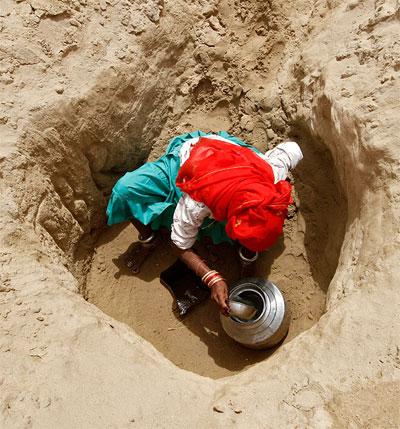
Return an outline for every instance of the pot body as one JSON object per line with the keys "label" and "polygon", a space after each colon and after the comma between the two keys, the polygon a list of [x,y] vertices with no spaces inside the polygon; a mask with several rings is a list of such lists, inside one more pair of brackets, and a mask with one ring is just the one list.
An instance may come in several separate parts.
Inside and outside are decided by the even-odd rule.
{"label": "pot body", "polygon": [[258,310],[252,319],[248,320],[241,319],[235,316],[226,317],[221,315],[221,322],[224,330],[229,336],[239,343],[247,347],[257,349],[261,349],[273,347],[283,340],[288,331],[290,320],[290,315],[283,296],[277,286],[270,281],[258,278],[247,278],[239,281],[232,287],[229,293],[229,300],[236,301],[244,301],[252,305]]}

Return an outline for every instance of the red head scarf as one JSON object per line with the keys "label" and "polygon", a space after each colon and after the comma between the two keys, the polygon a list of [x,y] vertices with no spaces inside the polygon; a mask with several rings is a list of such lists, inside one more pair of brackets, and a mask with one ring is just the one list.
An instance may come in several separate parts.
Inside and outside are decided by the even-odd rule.
{"label": "red head scarf", "polygon": [[180,168],[176,183],[179,188],[191,196],[194,200],[204,203],[210,210],[217,221],[228,221],[225,228],[228,236],[253,251],[261,251],[273,245],[282,232],[283,224],[287,214],[287,206],[293,202],[291,195],[291,185],[283,180],[274,185],[274,176],[271,166],[248,148],[224,142],[202,137],[192,150],[189,158]]}

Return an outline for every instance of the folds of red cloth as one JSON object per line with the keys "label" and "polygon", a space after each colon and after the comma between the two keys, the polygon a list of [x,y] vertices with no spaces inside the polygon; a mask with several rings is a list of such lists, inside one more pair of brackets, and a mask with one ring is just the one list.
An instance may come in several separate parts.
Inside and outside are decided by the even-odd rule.
{"label": "folds of red cloth", "polygon": [[192,150],[189,158],[180,168],[176,183],[181,190],[191,196],[195,200],[203,203],[210,209],[216,221],[226,221],[226,231],[229,237],[238,241],[247,248],[253,251],[261,251],[271,247],[282,233],[284,221],[286,217],[288,205],[293,202],[291,195],[291,185],[286,181],[281,181],[275,184],[273,171],[269,164],[248,148],[205,137],[202,137]]}

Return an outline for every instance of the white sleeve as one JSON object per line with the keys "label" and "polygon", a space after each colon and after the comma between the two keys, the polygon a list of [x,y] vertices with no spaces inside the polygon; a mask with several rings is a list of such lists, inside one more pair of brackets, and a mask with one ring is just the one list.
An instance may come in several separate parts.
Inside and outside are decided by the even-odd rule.
{"label": "white sleeve", "polygon": [[279,181],[284,180],[287,178],[288,173],[290,169],[290,162],[287,156],[285,151],[281,149],[279,145],[273,149],[266,152],[262,158],[268,162],[271,166],[274,173],[275,183]]}
{"label": "white sleeve", "polygon": [[181,249],[184,250],[191,248],[195,242],[200,228],[205,218],[211,215],[211,212],[207,206],[194,200],[188,194],[183,194],[176,207],[173,217],[173,223],[171,229],[171,239],[176,246]]}

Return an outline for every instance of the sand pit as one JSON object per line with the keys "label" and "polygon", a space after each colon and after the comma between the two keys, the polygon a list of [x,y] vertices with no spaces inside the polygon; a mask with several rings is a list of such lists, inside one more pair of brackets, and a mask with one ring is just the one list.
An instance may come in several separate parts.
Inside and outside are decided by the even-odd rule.
{"label": "sand pit", "polygon": [[[272,355],[273,350],[261,351],[248,350],[232,341],[223,331],[216,306],[211,302],[199,306],[190,314],[181,319],[176,313],[171,295],[159,282],[159,274],[175,260],[167,244],[162,245],[146,263],[140,275],[135,277],[124,266],[124,257],[131,243],[138,238],[132,225],[123,225],[111,228],[103,233],[96,244],[91,271],[82,290],[84,297],[112,317],[129,325],[140,335],[149,341],[165,356],[178,366],[208,377],[217,378],[233,374]],[[298,213],[293,213],[285,228],[285,235],[274,248],[262,255],[257,265],[255,275],[275,281],[284,293],[292,312],[292,322],[285,343],[316,323],[325,309],[326,291],[336,268],[347,219],[347,204],[344,194],[340,189],[331,156],[321,142],[313,141],[309,134],[304,140],[304,150],[307,161],[298,169],[296,181]],[[216,268],[232,283],[240,278],[240,265],[235,249],[230,246],[215,246],[198,243],[199,251]]]}
{"label": "sand pit", "polygon": [[[230,0],[193,2],[75,1],[4,0],[0,6],[0,119],[1,259],[0,312],[2,320],[0,347],[0,426],[5,427],[175,427],[399,427],[400,347],[398,277],[399,238],[398,73],[398,4],[394,1],[263,2]],[[235,344],[221,332],[217,310],[208,302],[181,321],[174,316],[172,299],[156,277],[172,260],[168,249],[161,245],[138,277],[130,276],[119,259],[136,236],[128,225],[106,229],[104,210],[113,184],[125,172],[161,155],[170,137],[198,127],[206,131],[224,129],[265,150],[288,138],[299,141],[306,157],[294,176],[298,212],[287,222],[284,239],[258,261],[257,273],[276,282],[291,303],[293,319],[285,344],[270,352],[250,352]],[[215,248],[215,264],[233,281],[237,276],[232,249]]]}

